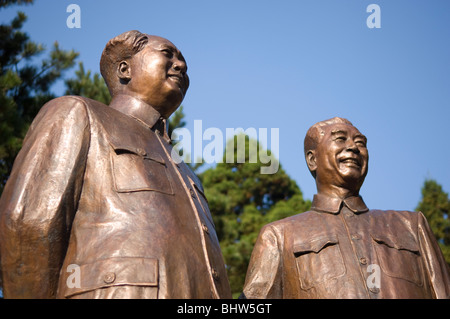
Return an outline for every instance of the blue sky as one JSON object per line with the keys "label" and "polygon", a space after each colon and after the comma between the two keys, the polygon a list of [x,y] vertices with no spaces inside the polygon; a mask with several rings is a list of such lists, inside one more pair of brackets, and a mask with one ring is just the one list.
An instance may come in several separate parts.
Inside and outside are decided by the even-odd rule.
{"label": "blue sky", "polygon": [[[79,61],[83,61],[86,68],[98,73],[100,55],[107,41],[120,33],[133,29],[168,38],[182,51],[188,63],[191,86],[183,103],[189,128],[193,132],[193,120],[202,120],[203,129],[214,127],[225,132],[226,128],[279,128],[280,164],[298,184],[306,197],[311,199],[316,190],[314,181],[307,169],[303,155],[303,139],[308,128],[316,122],[336,116],[346,117],[368,137],[369,169],[361,194],[370,208],[414,210],[421,197],[420,190],[426,177],[432,178],[442,185],[445,191],[450,192],[450,50],[449,1],[409,0],[384,1],[380,0],[214,1],[200,1],[88,0],[36,0],[32,6],[14,6],[0,11],[0,23],[8,23],[20,9],[29,16],[24,28],[33,40],[45,44],[49,49],[55,40],[64,49],[74,49],[80,53]],[[81,7],[81,29],[71,29],[66,26],[67,6],[73,2]],[[381,29],[369,29],[366,24],[368,4],[377,3],[381,9]],[[56,94],[64,94],[63,86],[61,82],[53,88]],[[74,69],[65,76],[73,75]]]}

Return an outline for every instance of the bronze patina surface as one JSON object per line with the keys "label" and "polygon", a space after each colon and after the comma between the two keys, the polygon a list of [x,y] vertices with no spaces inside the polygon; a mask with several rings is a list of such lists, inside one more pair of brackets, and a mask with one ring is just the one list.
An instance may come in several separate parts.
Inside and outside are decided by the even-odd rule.
{"label": "bronze patina surface", "polygon": [[260,233],[253,251],[247,273],[244,291],[245,298],[448,298],[450,294],[450,280],[448,266],[425,218],[421,212],[368,210],[359,192],[368,171],[368,154],[366,137],[346,119],[334,118],[316,124],[309,129],[305,139],[304,148],[307,165],[316,181],[317,192],[313,200],[311,210],[264,226]]}
{"label": "bronze patina surface", "polygon": [[[43,107],[33,122],[26,137],[0,201],[0,239],[4,297],[9,298],[230,298],[231,294],[223,259],[212,219],[200,181],[185,163],[175,163],[171,156],[171,147],[166,128],[166,120],[181,104],[189,85],[186,62],[180,51],[167,39],[130,30],[108,41],[101,58],[101,70],[112,96],[112,103],[108,106],[90,99],[74,96],[66,96],[52,100]],[[78,282],[72,275],[79,274]]]}

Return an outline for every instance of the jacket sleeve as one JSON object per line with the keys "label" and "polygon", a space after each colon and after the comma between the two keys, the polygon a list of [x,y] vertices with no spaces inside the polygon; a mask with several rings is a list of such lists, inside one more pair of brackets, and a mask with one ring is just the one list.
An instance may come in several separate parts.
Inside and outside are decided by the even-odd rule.
{"label": "jacket sleeve", "polygon": [[282,286],[282,277],[281,273],[282,267],[281,263],[282,261],[282,249],[279,245],[279,240],[274,228],[270,224],[263,227],[259,235],[254,247],[248,268],[243,291],[245,298],[252,299],[280,299],[283,297]]}
{"label": "jacket sleeve", "polygon": [[88,113],[83,100],[75,97],[62,97],[48,102],[41,110],[33,122],[25,138],[23,146],[14,163],[12,171],[0,200],[0,251],[3,281],[3,291],[5,298],[55,298],[60,270],[66,252],[71,227],[81,190],[90,138]]}
{"label": "jacket sleeve", "polygon": [[420,211],[418,219],[418,232],[421,252],[425,259],[426,271],[429,278],[434,295],[435,298],[440,299],[446,299],[450,298],[450,269],[444,258],[438,243],[424,215]]}

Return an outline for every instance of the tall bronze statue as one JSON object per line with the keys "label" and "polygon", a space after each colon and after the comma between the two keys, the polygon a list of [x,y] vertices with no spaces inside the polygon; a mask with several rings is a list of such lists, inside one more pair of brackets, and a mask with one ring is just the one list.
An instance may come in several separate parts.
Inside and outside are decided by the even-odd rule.
{"label": "tall bronze statue", "polygon": [[223,259],[214,226],[201,183],[185,163],[177,164],[171,157],[170,139],[166,129],[166,120],[181,104],[189,85],[186,62],[179,50],[167,39],[130,30],[114,38],[107,43],[100,61],[101,72],[113,97],[110,106],[82,97],[66,96],[52,100],[43,107],[33,122],[17,157],[0,202],[0,239],[4,297],[12,298],[230,298],[231,294]]}
{"label": "tall bronze statue", "polygon": [[368,153],[365,136],[346,119],[334,118],[313,125],[308,131],[304,143],[305,158],[309,169],[316,181],[317,193],[313,199],[311,210],[264,226],[259,235],[251,257],[244,288],[244,296],[249,298],[450,298],[450,278],[448,266],[424,216],[421,212],[369,210],[358,193],[368,171]]}

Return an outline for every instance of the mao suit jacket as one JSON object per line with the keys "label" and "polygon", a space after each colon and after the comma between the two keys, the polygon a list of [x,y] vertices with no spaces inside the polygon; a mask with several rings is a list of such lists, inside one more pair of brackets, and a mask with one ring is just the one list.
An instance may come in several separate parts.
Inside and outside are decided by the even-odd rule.
{"label": "mao suit jacket", "polygon": [[231,294],[224,263],[214,225],[200,181],[184,162],[178,164],[172,160],[170,143],[165,129],[155,129],[166,122],[151,123],[131,114],[125,114],[103,104],[86,98],[67,96],[52,100],[43,107],[33,122],[15,161],[13,169],[0,201],[0,247],[4,297],[12,298],[230,298]]}
{"label": "mao suit jacket", "polygon": [[267,225],[262,229],[255,245],[248,269],[243,294],[248,298],[303,298],[308,299],[329,298],[334,299],[361,298],[450,298],[450,278],[448,266],[423,214],[419,212],[368,210],[361,197],[351,197],[344,200],[315,195],[312,204],[312,210]]}

